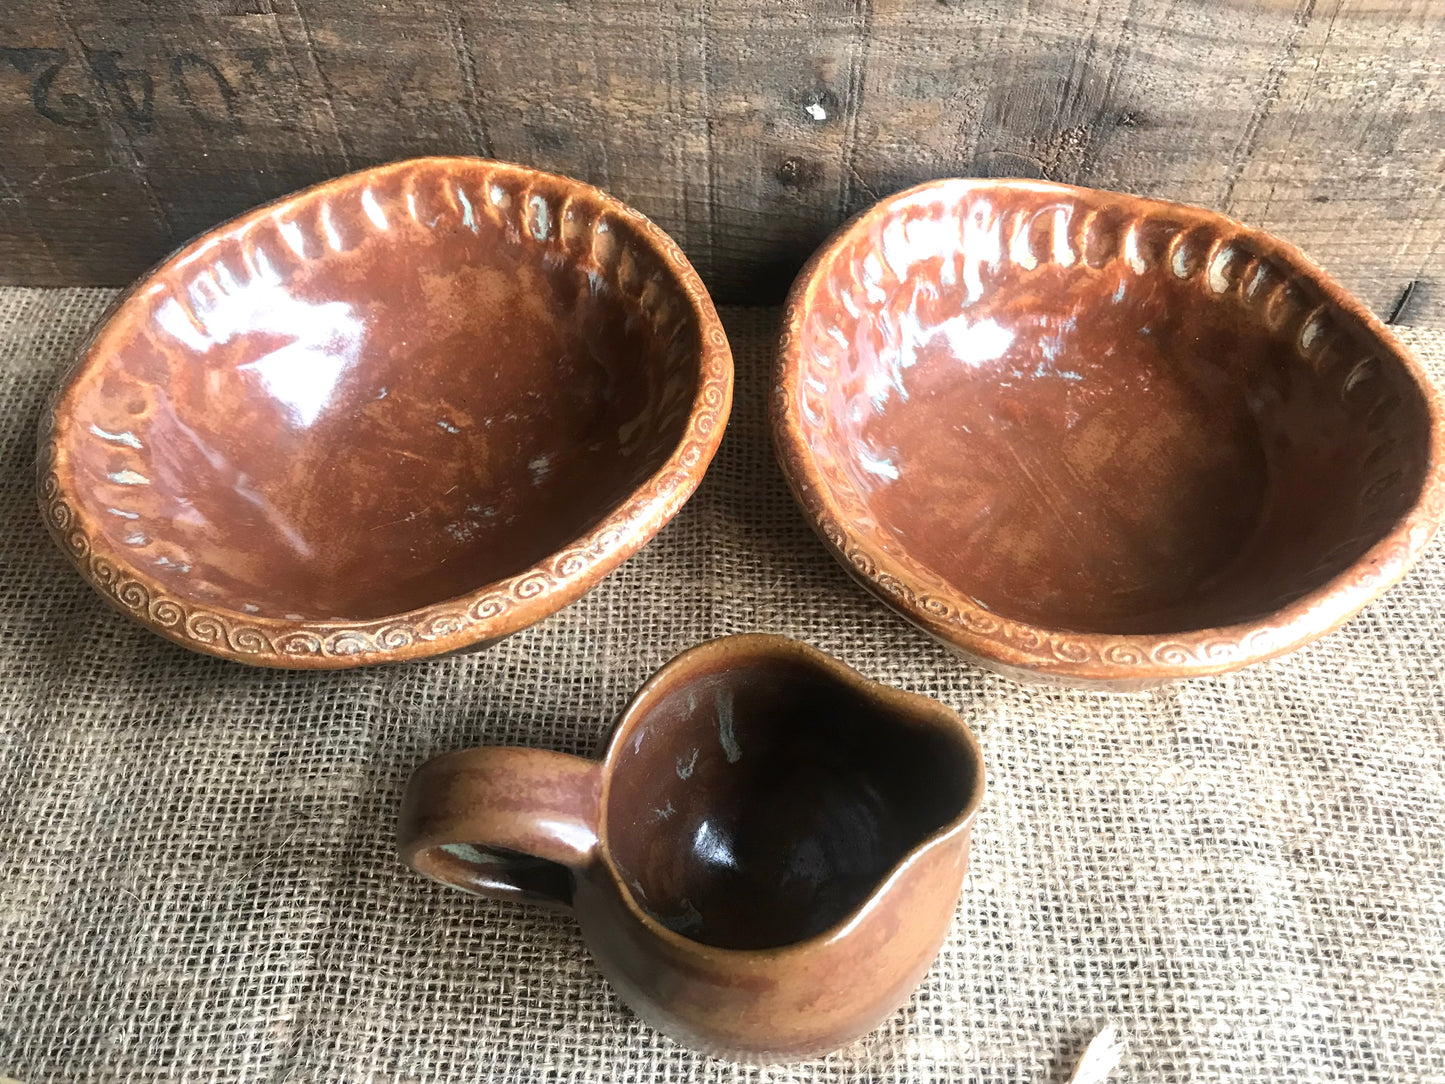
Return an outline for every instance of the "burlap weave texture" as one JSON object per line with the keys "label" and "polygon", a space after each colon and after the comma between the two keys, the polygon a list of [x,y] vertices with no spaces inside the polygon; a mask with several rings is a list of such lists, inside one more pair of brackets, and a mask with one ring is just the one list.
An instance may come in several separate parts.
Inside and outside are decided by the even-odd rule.
{"label": "burlap weave texture", "polygon": [[[764,417],[774,312],[741,309],[726,314],[737,361],[737,405],[723,449],[694,500],[651,545],[576,605],[486,653],[388,668],[306,674],[253,670],[175,648],[111,611],[79,579],[41,530],[32,495],[33,431],[43,395],[109,292],[5,289],[0,302],[0,1073],[24,1081],[832,1081],[1054,1081],[1106,1017],[1120,1022],[1130,1047],[1119,1080],[1445,1080],[1445,547],[1436,544],[1406,581],[1340,632],[1295,655],[1248,672],[1129,696],[1024,688],[964,664],[865,596],[822,550],[795,509],[771,460]],[[634,1021],[598,976],[566,917],[470,898],[413,877],[393,857],[396,800],[410,770],[433,753],[480,743],[515,743],[590,754],[646,675],[681,649],[716,635],[769,630],[806,639],[873,677],[937,697],[963,712],[983,740],[991,788],[974,835],[974,860],[951,936],[923,988],[886,1028],[831,1058],[793,1068],[747,1069],[691,1055]],[[1445,333],[1406,336],[1435,373],[1445,378]]]}

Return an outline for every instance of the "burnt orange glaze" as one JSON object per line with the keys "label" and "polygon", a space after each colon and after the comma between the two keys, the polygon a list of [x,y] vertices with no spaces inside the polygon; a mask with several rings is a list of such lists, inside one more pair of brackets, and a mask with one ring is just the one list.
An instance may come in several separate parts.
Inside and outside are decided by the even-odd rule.
{"label": "burnt orange glaze", "polygon": [[1217,215],[1180,206],[1036,182],[942,180],[883,201],[823,248],[793,289],[781,352],[775,428],[784,471],[823,534],[864,582],[943,639],[1002,669],[1122,683],[1224,669],[1284,651],[1340,622],[1402,571],[1440,519],[1439,399],[1393,337],[1292,249]]}
{"label": "burnt orange glaze", "polygon": [[[200,239],[137,285],[104,325],[60,399],[47,453],[55,491],[68,507],[62,542],[83,523],[85,571],[101,581],[113,570],[145,598],[141,618],[191,645],[261,662],[340,663],[453,648],[502,634],[561,605],[651,536],[694,487],[721,434],[730,388],[730,360],[716,315],[683,256],[650,223],[588,186],[517,167],[468,159],[411,161],[352,175],[251,213]],[[199,613],[225,625],[220,638],[187,635]]]}
{"label": "burnt orange glaze", "polygon": [[889,710],[805,657],[780,652],[739,657],[738,646],[708,667],[695,662],[687,680],[655,693],[634,716],[613,767],[607,813],[612,858],[641,908],[666,927],[707,945],[741,949],[773,948],[803,940],[834,926],[861,902],[908,851],[958,816],[971,793],[969,781],[977,769],[951,729],[922,726],[910,715]]}
{"label": "burnt orange glaze", "polygon": [[402,857],[422,873],[472,892],[570,906],[603,973],[642,1017],[681,1041],[716,1054],[753,1061],[785,1061],[834,1049],[877,1025],[911,994],[950,927],[967,863],[971,824],[984,792],[983,765],[977,742],[956,714],[926,698],[875,684],[801,643],[751,634],[713,641],[677,657],[641,690],[621,718],[601,763],[530,749],[488,748],[445,754],[419,769],[407,787],[399,834]]}

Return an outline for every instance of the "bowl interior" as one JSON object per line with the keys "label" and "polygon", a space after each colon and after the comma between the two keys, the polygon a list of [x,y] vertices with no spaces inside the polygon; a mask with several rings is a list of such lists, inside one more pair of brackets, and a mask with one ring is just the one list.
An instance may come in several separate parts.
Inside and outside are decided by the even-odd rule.
{"label": "bowl interior", "polygon": [[634,720],[615,754],[605,816],[610,853],[639,906],[664,925],[698,942],[726,948],[757,949],[790,944],[824,931],[860,904],[908,852],[958,817],[976,795],[978,766],[957,736],[930,717],[916,717],[879,702],[803,661],[760,655],[715,667],[661,696]]}
{"label": "bowl interior", "polygon": [[881,548],[998,616],[1046,628],[1116,634],[1172,633],[1246,622],[1298,599],[1357,561],[1417,499],[1427,473],[1431,421],[1424,395],[1393,348],[1331,302],[1308,274],[1259,249],[1224,219],[1137,212],[1047,188],[962,186],[919,193],[853,232],[819,267],[799,345],[798,417],[831,495]]}
{"label": "bowl interior", "polygon": [[67,486],[113,549],[179,597],[277,619],[356,620],[388,616],[465,594],[536,564],[597,524],[664,463],[682,438],[699,381],[699,326],[679,281],[626,217],[589,188],[480,163],[476,167],[392,169],[354,176],[239,220],[170,262],[120,309],[102,333],[61,411]]}

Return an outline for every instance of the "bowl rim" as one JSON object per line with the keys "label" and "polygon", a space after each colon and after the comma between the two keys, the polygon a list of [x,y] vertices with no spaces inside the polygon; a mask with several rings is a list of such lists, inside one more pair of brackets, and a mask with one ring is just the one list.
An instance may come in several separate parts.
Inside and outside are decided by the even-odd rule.
{"label": "bowl rim", "polygon": [[[38,437],[37,490],[42,517],[49,531],[86,580],[118,609],[170,640],[197,651],[248,664],[291,669],[337,669],[444,654],[481,646],[519,631],[575,601],[652,539],[692,495],[720,444],[732,403],[733,361],[725,331],[704,283],[676,242],[646,216],[593,185],[561,175],[505,161],[469,156],[426,156],[397,160],[333,177],[252,208],[196,236],[159,261],[113,299],[76,350],[41,415]],[[437,172],[487,181],[504,174],[523,188],[544,183],[562,191],[564,201],[581,196],[594,206],[599,217],[609,212],[630,225],[634,241],[655,256],[677,287],[697,323],[696,386],[683,431],[664,462],[586,532],[512,576],[480,585],[473,591],[399,613],[366,620],[296,620],[252,614],[180,596],[128,560],[96,528],[90,513],[67,496],[74,485],[65,444],[72,433],[73,399],[83,378],[106,364],[107,346],[129,310],[163,274],[200,258],[221,237],[237,237],[273,215],[357,190],[376,179]]]}
{"label": "bowl rim", "polygon": [[[1221,213],[1177,202],[1054,182],[1021,178],[941,178],[913,186],[884,198],[843,224],[808,260],[787,294],[775,359],[771,422],[775,456],[793,494],[815,532],[849,573],[908,620],[961,653],[1010,676],[1116,689],[1147,687],[1165,680],[1223,673],[1285,654],[1338,628],[1397,581],[1429,543],[1445,514],[1445,402],[1425,371],[1386,325],[1297,247]],[[1420,393],[1428,415],[1428,462],[1418,495],[1376,543],[1347,568],[1293,602],[1245,622],[1173,633],[1123,634],[1056,629],[1011,619],[987,609],[937,576],[927,582],[852,525],[827,488],[806,441],[806,425],[795,406],[802,365],[802,332],[827,268],[845,245],[902,206],[936,194],[952,200],[973,192],[1000,190],[1087,201],[1125,211],[1131,219],[1167,214],[1181,235],[1196,227],[1211,226],[1320,289],[1326,303],[1355,320],[1399,363]]]}

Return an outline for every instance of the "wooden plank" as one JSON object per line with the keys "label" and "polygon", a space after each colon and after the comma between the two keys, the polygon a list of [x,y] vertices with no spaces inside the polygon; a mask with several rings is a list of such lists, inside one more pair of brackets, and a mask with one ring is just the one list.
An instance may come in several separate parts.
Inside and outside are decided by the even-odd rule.
{"label": "wooden plank", "polygon": [[881,195],[930,176],[1036,175],[1172,198],[1225,210],[1295,241],[1385,316],[1413,282],[1402,322],[1445,324],[1445,0],[817,0],[591,0],[584,2],[425,0],[383,8],[332,0],[211,0],[199,6],[120,0],[21,0],[0,15],[0,282],[123,284],[185,238],[253,204],[340,171],[415,153],[481,153],[551,168],[598,183],[654,217],[679,240],[722,301],[775,301],[807,254],[845,217]]}
{"label": "wooden plank", "polygon": [[[1089,0],[1075,8],[1033,4],[1021,18],[1015,4],[947,4],[924,20],[918,4],[879,1],[876,7],[858,146],[852,156],[866,182],[854,207],[876,193],[937,175],[1026,175],[1153,195],[1220,209],[1297,243],[1383,315],[1389,315],[1408,283],[1417,283],[1405,322],[1445,323],[1441,254],[1445,236],[1445,4],[1303,0],[1290,4],[1189,6],[1152,0]],[[926,33],[934,47],[917,48]]]}
{"label": "wooden plank", "polygon": [[1230,212],[1295,241],[1337,273],[1376,311],[1405,323],[1445,323],[1445,109],[1445,45],[1439,4],[1420,2],[1387,6],[1367,0],[1322,0],[1301,37],[1301,60],[1282,79],[1276,103],[1265,114],[1227,205]]}

